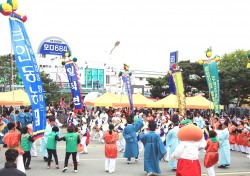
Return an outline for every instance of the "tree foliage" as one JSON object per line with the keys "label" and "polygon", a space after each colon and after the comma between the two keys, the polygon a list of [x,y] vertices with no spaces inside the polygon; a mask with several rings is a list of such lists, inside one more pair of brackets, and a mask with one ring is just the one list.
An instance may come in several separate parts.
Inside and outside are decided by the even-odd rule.
{"label": "tree foliage", "polygon": [[237,105],[239,106],[246,102],[246,98],[250,95],[250,69],[246,68],[248,60],[247,55],[249,51],[240,50],[236,50],[236,51],[223,55],[221,60],[219,64],[219,68],[221,95],[221,104],[228,104],[231,99],[236,98],[238,99]]}
{"label": "tree foliage", "polygon": [[[222,56],[219,64],[218,65],[219,70],[220,86],[220,100],[221,104],[225,105],[229,104],[231,99],[237,98],[238,100],[237,106],[239,106],[246,102],[247,97],[250,95],[250,69],[246,68],[248,60],[247,55],[250,51],[238,50],[234,52],[226,54]],[[209,92],[206,80],[204,73],[203,66],[196,63],[198,62],[192,63],[188,60],[186,61],[181,61],[177,64],[182,70],[185,93],[189,93],[193,95],[198,92],[202,92],[205,93],[206,98],[209,98]],[[152,78],[148,79],[148,83],[153,87],[151,91],[152,97],[157,97],[161,98],[163,94],[168,94],[168,93],[165,87],[170,84],[168,80],[169,74],[163,78]],[[190,76],[195,75],[195,78]]]}

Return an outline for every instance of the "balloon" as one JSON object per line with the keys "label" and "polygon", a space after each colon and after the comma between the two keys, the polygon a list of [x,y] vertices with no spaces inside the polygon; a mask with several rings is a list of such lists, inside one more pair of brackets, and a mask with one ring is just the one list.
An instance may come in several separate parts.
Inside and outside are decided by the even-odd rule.
{"label": "balloon", "polygon": [[207,53],[206,51],[206,57],[210,58],[212,55],[212,51],[208,51]]}
{"label": "balloon", "polygon": [[201,66],[202,65],[204,64],[204,61],[201,59],[199,59],[198,62]]}
{"label": "balloon", "polygon": [[174,69],[176,69],[176,64],[173,64],[172,67]]}
{"label": "balloon", "polygon": [[178,132],[178,139],[182,141],[199,141],[203,138],[203,134],[202,130],[198,127],[192,124],[188,124],[190,125],[187,125],[181,128],[180,129]]}
{"label": "balloon", "polygon": [[172,72],[170,71],[167,72],[169,73],[167,74],[172,75]]}
{"label": "balloon", "polygon": [[248,59],[250,59],[250,53],[248,53]]}
{"label": "balloon", "polygon": [[16,0],[7,0],[7,3],[11,5],[12,7],[13,12],[14,11],[17,10],[18,6],[18,1]]}
{"label": "balloon", "polygon": [[73,59],[74,62],[77,62],[77,58],[75,56]]}
{"label": "balloon", "polygon": [[250,68],[250,63],[248,63],[247,66],[247,68]]}
{"label": "balloon", "polygon": [[69,53],[67,51],[65,54],[65,57],[69,57]]}
{"label": "balloon", "polygon": [[12,12],[12,8],[10,4],[6,3],[2,3],[1,5],[0,3],[0,12],[5,16],[11,15],[9,14]]}

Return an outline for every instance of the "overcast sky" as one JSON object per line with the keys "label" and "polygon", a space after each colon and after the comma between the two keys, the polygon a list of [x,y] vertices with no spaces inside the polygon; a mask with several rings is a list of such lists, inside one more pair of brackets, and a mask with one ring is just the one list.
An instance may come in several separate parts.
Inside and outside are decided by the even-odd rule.
{"label": "overcast sky", "polygon": [[[169,70],[169,58],[170,52],[179,50],[179,60],[186,60],[197,61],[202,58],[205,59],[204,51],[211,45],[213,49],[213,55],[220,55],[240,49],[248,50],[250,46],[250,12],[250,0],[212,0],[208,1],[196,0],[174,0],[170,1],[166,0],[18,0],[19,6],[17,11],[27,15],[28,19],[25,24],[29,37],[33,46],[33,50],[36,51],[41,41],[50,36],[57,36],[67,41],[71,47],[73,55],[83,62],[87,61],[106,62],[110,60],[110,51],[113,47],[116,41],[120,41],[120,45],[114,50],[111,56],[112,65],[117,68],[122,66],[123,62],[129,65],[131,70],[150,70],[166,72]],[[10,42],[10,35],[8,17],[0,15],[0,55],[10,53],[11,49]],[[0,0],[1,3],[7,0]]]}

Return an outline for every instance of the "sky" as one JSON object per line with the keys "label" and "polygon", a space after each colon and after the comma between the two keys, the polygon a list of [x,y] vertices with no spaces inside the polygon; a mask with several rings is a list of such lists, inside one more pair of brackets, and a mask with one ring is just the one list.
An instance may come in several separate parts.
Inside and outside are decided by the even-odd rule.
{"label": "sky", "polygon": [[[184,60],[190,60],[194,62],[200,59],[206,59],[205,50],[211,46],[213,50],[213,55],[218,55],[222,56],[226,53],[232,52],[238,49],[248,50],[250,46],[249,42],[250,36],[250,17],[249,12],[250,0],[244,0],[237,1],[233,0],[212,0],[208,1],[194,0],[176,0],[172,1],[164,0],[18,0],[19,4],[17,12],[27,15],[28,20],[24,23],[34,51],[37,51],[39,44],[46,38],[52,36],[57,36],[63,39],[70,45],[72,52],[72,56],[77,57],[79,62],[84,63],[89,61],[98,62],[103,62],[116,68],[122,68],[123,63],[129,65],[131,70],[141,70],[167,72],[169,69],[169,64],[170,52],[179,51],[179,61]],[[8,17],[0,15],[0,56],[11,52],[11,44]],[[110,52],[116,41],[120,41],[120,45],[114,49],[110,56]],[[1,4],[7,0],[0,0]]]}

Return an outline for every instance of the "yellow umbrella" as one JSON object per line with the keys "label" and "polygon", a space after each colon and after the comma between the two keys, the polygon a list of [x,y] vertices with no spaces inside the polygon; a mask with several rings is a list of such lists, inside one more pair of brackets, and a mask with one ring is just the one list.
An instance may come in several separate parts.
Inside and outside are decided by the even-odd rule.
{"label": "yellow umbrella", "polygon": [[91,106],[106,106],[113,107],[114,105],[114,103],[118,103],[119,101],[117,97],[113,94],[109,93],[111,92],[107,92],[105,93],[99,97],[94,99],[90,101],[86,101],[85,104]]}
{"label": "yellow umbrella", "polygon": [[157,101],[156,103],[157,107],[162,108],[178,108],[178,99],[176,95],[171,94],[166,97],[162,99]]}
{"label": "yellow umbrella", "polygon": [[0,104],[3,105],[30,105],[30,101],[28,95],[24,90],[20,89],[18,90],[11,91],[7,92],[4,92],[0,93]]}
{"label": "yellow umbrella", "polygon": [[[214,109],[213,102],[212,102],[208,100],[204,97],[200,96],[202,95],[196,95],[198,96],[188,97],[186,99],[186,108],[191,109]],[[224,107],[225,106],[220,106],[220,109],[223,109]]]}

